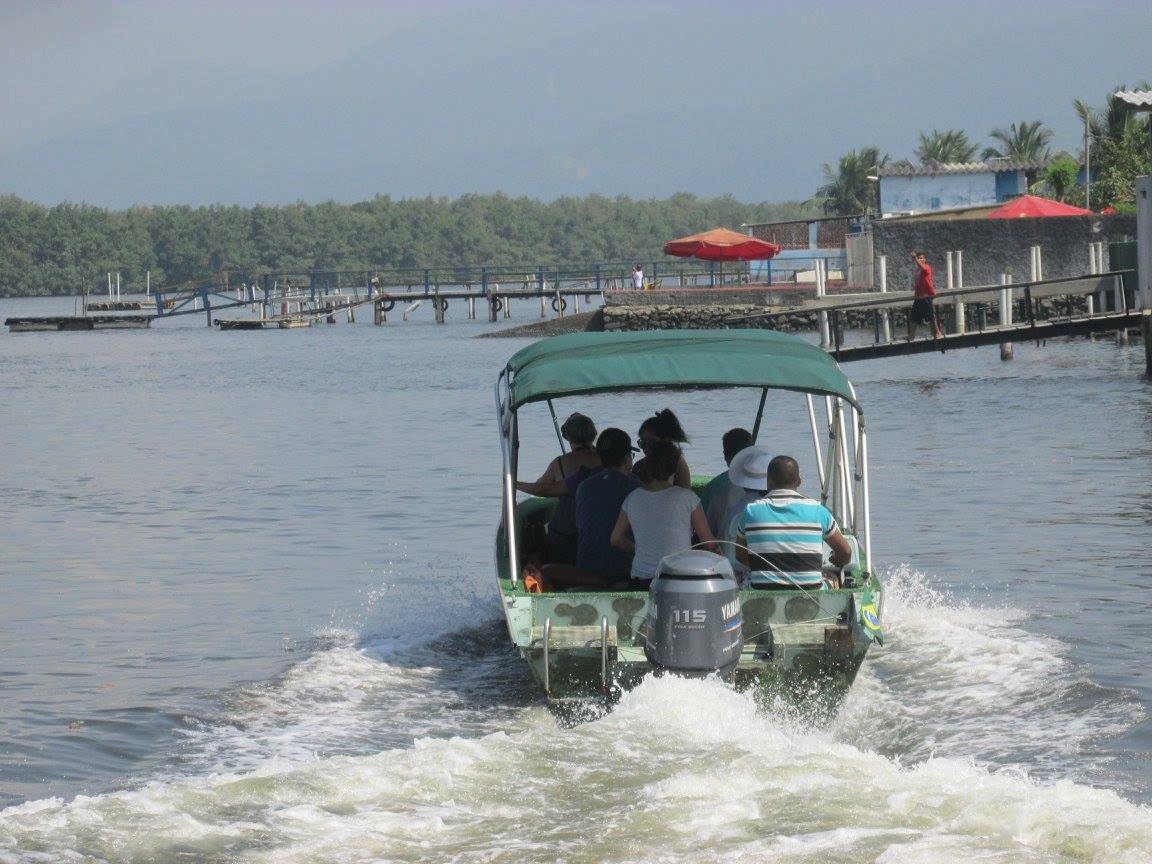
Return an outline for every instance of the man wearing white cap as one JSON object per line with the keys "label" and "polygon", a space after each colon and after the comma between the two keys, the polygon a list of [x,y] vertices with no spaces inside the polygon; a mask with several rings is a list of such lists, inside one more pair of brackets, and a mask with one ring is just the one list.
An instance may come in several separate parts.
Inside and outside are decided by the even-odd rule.
{"label": "man wearing white cap", "polygon": [[732,562],[736,573],[747,572],[747,567],[740,565],[736,557],[736,547],[731,543],[736,539],[737,521],[748,505],[764,497],[768,489],[768,467],[772,458],[771,452],[761,445],[752,445],[740,450],[731,460],[728,471],[729,486],[713,503],[718,525],[715,532],[716,537],[727,542],[722,544],[722,551]]}
{"label": "man wearing white cap", "polygon": [[[727,524],[722,521],[727,509],[727,497],[731,485],[726,467],[725,471],[717,475],[704,487],[699,496],[714,537],[722,538]],[[736,454],[754,443],[751,433],[744,428],[736,427],[726,432],[722,438],[723,453],[726,466],[730,465]]]}

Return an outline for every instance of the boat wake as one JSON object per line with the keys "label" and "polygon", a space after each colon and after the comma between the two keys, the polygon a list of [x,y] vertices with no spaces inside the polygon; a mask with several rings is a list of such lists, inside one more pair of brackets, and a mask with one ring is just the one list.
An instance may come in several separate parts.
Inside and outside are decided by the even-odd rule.
{"label": "boat wake", "polygon": [[835,724],[839,734],[845,739],[909,763],[943,755],[969,759],[992,767],[1021,769],[1034,778],[1065,779],[1124,788],[1124,780],[1113,773],[1111,760],[1097,745],[1143,721],[1145,715],[1135,692],[1102,687],[1089,680],[1086,670],[1068,659],[1066,648],[1057,640],[1029,632],[1021,626],[1028,616],[1017,609],[977,606],[957,600],[905,566],[886,575],[884,616],[888,645],[869,657]]}
{"label": "boat wake", "polygon": [[309,862],[760,861],[1148,861],[1152,853],[1152,814],[1097,777],[1095,741],[1140,719],[1134,698],[1090,684],[1055,642],[1026,632],[1020,612],[959,605],[905,569],[890,574],[886,613],[887,647],[872,653],[843,710],[826,726],[758,705],[754,694],[736,692],[716,680],[646,679],[599,719],[564,729],[540,704],[521,661],[507,649],[502,621],[420,642],[323,634],[308,657],[279,679],[230,696],[226,722],[204,726],[190,734],[180,776],[155,777],[138,788],[99,796],[39,800],[0,811],[0,862],[55,860],[148,860]]}

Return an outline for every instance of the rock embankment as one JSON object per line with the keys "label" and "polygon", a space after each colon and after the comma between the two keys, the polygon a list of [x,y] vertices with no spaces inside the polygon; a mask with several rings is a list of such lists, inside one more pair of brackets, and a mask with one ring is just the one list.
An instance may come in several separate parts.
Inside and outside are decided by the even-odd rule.
{"label": "rock embankment", "polygon": [[[608,331],[634,331],[676,329],[769,329],[790,332],[814,331],[818,325],[816,311],[789,310],[757,304],[639,305],[622,305],[610,304],[601,310],[531,323],[481,335],[488,337],[536,338],[575,332]],[[1076,297],[1070,303],[1065,299],[1045,299],[1037,302],[1037,317],[1043,319],[1054,315],[1082,314],[1087,306],[1083,297]],[[876,325],[876,312],[870,309],[844,310],[840,315],[840,326],[846,329],[873,329]],[[947,302],[938,302],[937,314],[945,331],[954,331],[954,306]],[[969,328],[980,327],[981,304],[969,304],[965,312]],[[907,306],[891,309],[891,326],[898,329],[906,326]],[[995,324],[997,312],[994,308],[984,310],[991,322]],[[1024,310],[1017,307],[1015,320],[1025,320]],[[768,317],[757,317],[742,321],[733,319],[779,312]]]}
{"label": "rock embankment", "polygon": [[603,330],[604,310],[590,312],[573,314],[558,318],[543,320],[480,334],[478,338],[497,338],[501,337],[520,338],[538,338],[578,332],[594,332]]}

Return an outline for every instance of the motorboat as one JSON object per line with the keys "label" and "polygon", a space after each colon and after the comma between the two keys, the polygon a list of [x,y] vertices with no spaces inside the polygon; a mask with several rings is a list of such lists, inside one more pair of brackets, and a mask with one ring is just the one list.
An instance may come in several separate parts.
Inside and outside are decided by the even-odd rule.
{"label": "motorboat", "polygon": [[[882,644],[883,587],[872,558],[867,435],[864,413],[852,385],[829,353],[796,336],[767,330],[678,330],[668,331],[580,333],[544,339],[518,351],[499,374],[495,390],[503,467],[501,523],[496,538],[496,574],[509,636],[549,701],[612,698],[648,674],[722,675],[741,688],[753,684],[799,693],[847,691],[873,642]],[[517,498],[520,439],[519,411],[537,403],[546,403],[563,449],[554,402],[592,394],[673,391],[685,401],[698,391],[731,388],[758,391],[759,401],[752,432],[754,440],[760,432],[769,391],[783,391],[773,398],[773,413],[792,401],[810,429],[822,503],[830,509],[853,549],[852,561],[835,573],[826,560],[824,586],[769,591],[740,585],[725,557],[690,549],[666,559],[649,590],[583,590],[537,593],[525,575],[548,552],[540,546],[556,498]],[[711,477],[693,477],[693,488],[701,488]]]}

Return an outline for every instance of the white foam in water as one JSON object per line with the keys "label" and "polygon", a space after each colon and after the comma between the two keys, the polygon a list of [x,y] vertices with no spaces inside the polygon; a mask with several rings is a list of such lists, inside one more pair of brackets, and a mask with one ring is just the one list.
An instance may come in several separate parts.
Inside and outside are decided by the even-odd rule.
{"label": "white foam in water", "polygon": [[[873,654],[839,718],[823,729],[794,714],[760,711],[752,694],[736,692],[716,680],[647,679],[601,719],[563,729],[534,701],[492,699],[491,690],[515,691],[523,669],[504,647],[502,627],[444,634],[430,645],[384,640],[360,646],[350,634],[328,633],[326,645],[275,682],[240,695],[230,723],[200,731],[191,743],[200,773],[108,795],[37,801],[0,811],[0,864],[49,861],[352,862],[762,862],[1145,862],[1152,861],[1152,812],[1105,788],[1069,779],[1098,729],[1131,723],[1135,708],[1118,693],[1085,701],[1078,673],[1051,641],[1025,632],[1018,612],[959,605],[905,569],[892,574],[885,616],[890,643]],[[1046,741],[1044,727],[1061,726],[1061,741]]]}
{"label": "white foam in water", "polygon": [[360,757],[336,757],[292,765],[273,760],[247,774],[219,774],[102,796],[29,803],[0,812],[0,861],[172,860],[279,862],[458,861],[887,861],[1148,861],[1152,855],[1152,813],[1107,791],[1065,781],[1042,785],[1016,773],[997,773],[959,759],[933,758],[913,767],[840,741],[825,731],[790,728],[758,712],[752,699],[713,680],[698,681],[650,679],[625,696],[618,709],[600,720],[565,730],[544,722],[511,734],[498,731],[478,738],[420,739],[414,745]]}
{"label": "white foam in water", "polygon": [[872,654],[837,721],[844,739],[913,761],[937,754],[964,756],[987,764],[1019,766],[1035,776],[1085,778],[1097,783],[1106,779],[1100,758],[1090,757],[1093,740],[1117,734],[1144,719],[1136,694],[1101,688],[1087,680],[1086,673],[1068,660],[1059,641],[1022,630],[1025,614],[1017,610],[980,607],[958,601],[929,584],[926,577],[901,566],[887,576],[884,615],[888,645]]}

